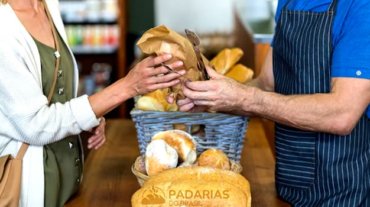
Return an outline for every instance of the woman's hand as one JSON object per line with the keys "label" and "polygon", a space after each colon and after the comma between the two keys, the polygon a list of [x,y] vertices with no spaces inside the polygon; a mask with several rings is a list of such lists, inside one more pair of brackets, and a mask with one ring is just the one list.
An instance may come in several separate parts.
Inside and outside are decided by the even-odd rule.
{"label": "woman's hand", "polygon": [[140,62],[133,68],[129,72],[125,77],[120,79],[99,92],[89,96],[89,101],[93,111],[94,111],[96,117],[101,117],[124,102],[138,95],[141,95],[158,89],[170,87],[179,83],[180,82],[179,77],[185,74],[185,70],[176,70],[176,69],[183,65],[182,61],[177,61],[167,66],[173,69],[177,72],[173,72],[163,66],[159,66],[172,58],[172,56],[168,54],[155,57],[148,57]]}
{"label": "woman's hand", "polygon": [[231,79],[219,74],[211,68],[207,68],[207,71],[211,79],[207,81],[186,82],[185,86],[183,89],[184,94],[187,98],[178,102],[181,111],[186,111],[193,110],[194,106],[200,106],[207,107],[211,111],[217,111],[234,112],[238,113],[241,109],[243,105],[247,101],[248,101],[253,92],[253,88],[238,83]]}
{"label": "woman's hand", "polygon": [[104,144],[106,140],[105,131],[106,122],[104,117],[101,117],[99,126],[96,127],[91,130],[93,131],[90,131],[94,134],[92,136],[88,138],[88,149],[95,149],[95,150],[99,148]]}
{"label": "woman's hand", "polygon": [[[145,94],[152,91],[158,89],[170,87],[179,83],[180,82],[179,77],[185,74],[185,70],[181,70],[176,72],[171,72],[166,68],[160,65],[165,62],[170,60],[173,57],[169,54],[165,54],[157,57],[150,56],[138,63],[128,74],[124,79],[125,83],[130,88],[128,88],[132,97],[139,95]],[[177,61],[167,66],[175,70],[175,69],[182,66],[184,62]]]}

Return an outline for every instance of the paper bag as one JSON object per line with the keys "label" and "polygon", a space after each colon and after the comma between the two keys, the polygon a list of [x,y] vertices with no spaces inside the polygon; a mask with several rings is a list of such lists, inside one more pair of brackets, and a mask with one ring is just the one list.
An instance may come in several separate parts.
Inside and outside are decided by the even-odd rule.
{"label": "paper bag", "polygon": [[[189,40],[174,31],[162,25],[151,29],[144,33],[138,42],[137,45],[141,50],[144,53],[148,55],[160,55],[166,53],[172,54],[173,58],[171,61],[172,62],[179,60],[183,61],[184,65],[182,68],[178,68],[175,70],[179,70],[186,69],[186,74],[181,77],[181,82],[170,89],[174,94],[176,99],[180,99],[184,98],[182,91],[182,85],[186,81],[193,81],[202,80],[202,76],[201,72],[197,69],[197,58],[192,45]],[[208,61],[203,58],[205,62],[209,62]],[[171,64],[169,62],[165,64]]]}

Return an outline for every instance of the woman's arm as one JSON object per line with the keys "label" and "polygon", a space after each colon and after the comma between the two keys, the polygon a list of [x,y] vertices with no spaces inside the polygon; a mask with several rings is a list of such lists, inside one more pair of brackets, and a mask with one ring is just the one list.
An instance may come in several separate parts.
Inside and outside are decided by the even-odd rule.
{"label": "woman's arm", "polygon": [[[43,145],[58,141],[69,135],[78,134],[84,131],[88,131],[99,125],[99,121],[96,117],[100,117],[124,101],[135,95],[161,87],[163,82],[176,79],[177,74],[169,74],[164,76],[156,77],[155,74],[166,73],[166,69],[160,67],[158,68],[138,66],[124,78],[115,83],[102,92],[91,97],[83,96],[72,99],[64,104],[56,103],[48,106],[47,98],[43,93],[37,74],[30,71],[36,71],[34,63],[27,49],[20,42],[15,39],[4,35],[0,35],[4,41],[0,46],[0,121],[1,125],[0,130],[0,137],[10,139],[14,139],[34,145]],[[145,75],[146,79],[141,73],[143,68],[149,73]],[[177,82],[173,80],[171,84]]]}
{"label": "woman's arm", "polygon": [[[104,89],[104,90],[89,97],[89,100],[92,108],[97,117],[100,117],[107,113],[125,101],[138,95],[141,95],[153,91],[157,89],[169,87],[179,83],[180,74],[185,75],[185,71],[179,71],[179,73],[168,73],[169,71],[164,67],[154,67],[171,59],[171,55],[164,55],[156,57],[148,57],[139,63],[129,72],[127,76],[121,79]],[[182,62],[178,61],[170,65],[171,68],[177,68],[182,66]]]}

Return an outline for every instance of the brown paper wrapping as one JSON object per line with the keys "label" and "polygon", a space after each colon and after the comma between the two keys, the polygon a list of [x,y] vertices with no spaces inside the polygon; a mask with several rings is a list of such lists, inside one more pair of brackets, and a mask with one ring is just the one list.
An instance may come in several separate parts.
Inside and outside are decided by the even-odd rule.
{"label": "brown paper wrapping", "polygon": [[[200,72],[197,67],[197,58],[192,45],[189,40],[184,37],[176,32],[170,29],[162,25],[151,29],[145,32],[138,42],[137,45],[141,50],[144,53],[148,55],[159,55],[167,53],[172,54],[173,58],[171,61],[172,62],[179,60],[183,61],[184,66],[180,68],[176,68],[176,70],[180,70],[184,69],[187,71],[185,75],[181,77],[181,83],[177,85],[172,87],[171,90],[175,95],[176,99],[180,99],[184,98],[182,91],[182,84],[186,81],[193,81],[202,80],[202,76]],[[205,60],[206,65],[207,64],[208,60]],[[171,64],[169,62],[165,64]]]}

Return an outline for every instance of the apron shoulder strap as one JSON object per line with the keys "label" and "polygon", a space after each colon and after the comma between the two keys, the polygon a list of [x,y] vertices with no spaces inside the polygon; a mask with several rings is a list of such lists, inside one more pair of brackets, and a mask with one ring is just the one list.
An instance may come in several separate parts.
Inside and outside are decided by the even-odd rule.
{"label": "apron shoulder strap", "polygon": [[329,11],[331,11],[332,12],[336,10],[338,2],[338,0],[333,0],[331,4],[330,3]]}

